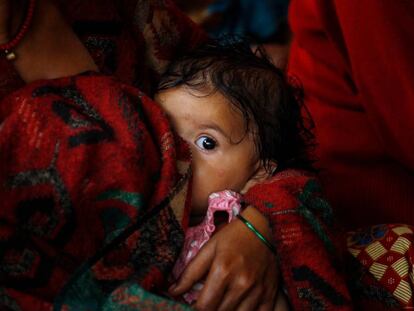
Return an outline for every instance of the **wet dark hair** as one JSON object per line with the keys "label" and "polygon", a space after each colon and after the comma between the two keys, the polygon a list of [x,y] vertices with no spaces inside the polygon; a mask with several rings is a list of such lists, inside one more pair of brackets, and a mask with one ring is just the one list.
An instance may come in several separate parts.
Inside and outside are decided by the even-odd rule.
{"label": "wet dark hair", "polygon": [[313,125],[311,119],[303,117],[303,93],[297,82],[289,81],[282,70],[274,66],[260,46],[254,52],[247,41],[243,39],[226,39],[212,40],[175,60],[163,75],[158,87],[158,91],[183,86],[206,95],[218,91],[229,100],[232,105],[242,113],[246,126],[246,135],[249,130],[255,131],[255,143],[259,157],[268,172],[272,169],[271,162],[276,162],[278,171],[288,168],[313,170],[312,163],[309,157],[309,150],[313,146],[314,138],[310,129]]}

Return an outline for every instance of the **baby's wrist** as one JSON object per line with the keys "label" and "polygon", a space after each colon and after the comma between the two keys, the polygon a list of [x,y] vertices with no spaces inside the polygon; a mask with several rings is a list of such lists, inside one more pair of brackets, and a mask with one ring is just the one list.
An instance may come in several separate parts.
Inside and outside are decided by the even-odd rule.
{"label": "baby's wrist", "polygon": [[240,214],[256,228],[264,237],[270,241],[272,240],[272,232],[267,218],[257,209],[254,206],[250,205],[243,210]]}

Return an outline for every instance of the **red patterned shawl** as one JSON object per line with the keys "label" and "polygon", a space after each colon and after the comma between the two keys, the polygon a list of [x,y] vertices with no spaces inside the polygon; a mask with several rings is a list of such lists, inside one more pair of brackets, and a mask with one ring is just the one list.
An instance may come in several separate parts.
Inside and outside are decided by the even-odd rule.
{"label": "red patterned shawl", "polygon": [[148,290],[161,288],[181,246],[188,213],[185,207],[189,170],[189,156],[182,144],[176,142],[165,117],[158,106],[138,91],[123,85],[109,77],[88,74],[83,76],[34,83],[9,96],[1,103],[0,154],[0,254],[1,278],[0,305],[12,306],[17,305],[23,310],[49,310],[53,303],[73,305],[75,310],[82,310],[81,305],[92,303],[98,308],[102,307],[103,299],[118,286],[130,280]]}

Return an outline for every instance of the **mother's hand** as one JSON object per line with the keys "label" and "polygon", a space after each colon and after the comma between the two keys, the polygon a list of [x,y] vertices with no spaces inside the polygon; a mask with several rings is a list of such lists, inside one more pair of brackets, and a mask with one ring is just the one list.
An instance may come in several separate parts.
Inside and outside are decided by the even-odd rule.
{"label": "mother's hand", "polygon": [[[193,285],[208,275],[195,307],[198,310],[237,310],[241,311],[248,310],[272,310],[278,286],[278,278],[276,258],[262,242],[239,220],[235,220],[216,233],[203,247],[195,258],[190,263],[177,284],[169,290],[172,295],[180,295],[190,290]],[[271,235],[267,221],[255,208],[248,207],[243,213],[244,217],[250,221],[268,239]]]}

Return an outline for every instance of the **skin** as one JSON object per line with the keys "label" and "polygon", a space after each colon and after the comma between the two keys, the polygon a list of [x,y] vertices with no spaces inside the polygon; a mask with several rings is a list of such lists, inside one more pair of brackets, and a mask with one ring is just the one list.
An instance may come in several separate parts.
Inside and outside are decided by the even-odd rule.
{"label": "skin", "polygon": [[155,98],[165,110],[174,128],[181,137],[190,144],[193,160],[192,213],[193,218],[204,217],[208,204],[208,194],[226,189],[230,189],[237,192],[241,191],[248,180],[252,178],[260,167],[260,162],[255,150],[253,136],[250,132],[246,134],[244,121],[240,112],[235,110],[223,95],[217,92],[207,96],[188,90],[184,87],[180,87],[167,90],[160,93]]}
{"label": "skin", "polygon": [[[181,86],[163,91],[157,94],[156,99],[167,113],[174,128],[183,139],[187,141],[192,151],[193,159],[193,171],[192,224],[200,222],[206,213],[209,194],[226,189],[241,192],[247,191],[246,185],[252,186],[259,177],[267,176],[263,172],[256,150],[253,136],[251,132],[246,133],[246,124],[240,112],[234,108],[220,92],[204,92],[208,95]],[[275,261],[270,252],[240,221],[235,221],[226,226],[207,243],[189,265],[178,283],[170,289],[171,294],[180,295],[189,290],[195,282],[202,280],[207,273],[205,285],[195,306],[199,310],[270,310],[275,299],[277,274]],[[248,207],[242,214],[270,239],[271,234],[266,219],[252,207]],[[271,262],[266,263],[254,250],[266,254]],[[246,263],[250,266],[249,272],[241,269]],[[233,235],[228,233],[233,231],[238,233]]]}
{"label": "skin", "polygon": [[[73,32],[71,28],[66,22],[64,18],[52,0],[38,0],[30,30],[20,43],[15,50],[17,58],[14,62],[14,65],[21,78],[27,83],[44,79],[51,79],[78,74],[87,71],[98,71],[98,69],[85,47]],[[21,13],[23,10],[25,1],[19,0],[14,1],[6,0],[0,0],[0,42],[6,42],[11,35],[9,34],[15,34],[22,19]]]}
{"label": "skin", "polygon": [[[221,230],[204,246],[202,250],[189,266],[178,283],[170,292],[176,296],[189,290],[195,282],[202,279],[208,274],[207,281],[196,306],[200,310],[271,310],[275,298],[278,280],[276,262],[274,257],[261,241],[240,222],[232,222]],[[58,78],[77,74],[91,70],[99,70],[84,46],[76,36],[70,27],[64,20],[56,5],[50,0],[38,0],[33,23],[29,31],[16,49],[17,59],[12,63],[23,80],[28,83],[37,80]],[[7,0],[0,0],[0,42],[6,42],[12,37],[21,21],[21,16],[24,0],[11,1]],[[243,215],[250,221],[266,236],[270,237],[270,230],[267,221],[259,212],[252,208],[247,208]],[[250,175],[248,173],[242,180],[234,180],[234,189],[237,190]],[[227,172],[223,170],[217,173],[217,179]],[[204,195],[199,193],[201,207]],[[254,167],[253,161],[248,168]]]}

